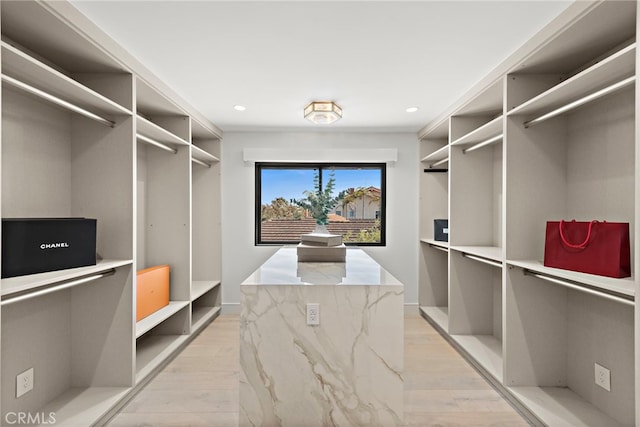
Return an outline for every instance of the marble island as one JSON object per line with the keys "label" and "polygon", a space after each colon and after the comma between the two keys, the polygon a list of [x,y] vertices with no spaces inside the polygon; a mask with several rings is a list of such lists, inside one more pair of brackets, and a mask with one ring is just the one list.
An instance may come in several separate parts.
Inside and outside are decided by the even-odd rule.
{"label": "marble island", "polygon": [[[240,359],[240,426],[401,426],[403,418],[403,285],[360,249],[347,249],[345,263],[297,262],[296,247],[285,247],[280,250],[241,284]],[[309,302],[319,304],[319,325],[307,325],[306,306]]]}

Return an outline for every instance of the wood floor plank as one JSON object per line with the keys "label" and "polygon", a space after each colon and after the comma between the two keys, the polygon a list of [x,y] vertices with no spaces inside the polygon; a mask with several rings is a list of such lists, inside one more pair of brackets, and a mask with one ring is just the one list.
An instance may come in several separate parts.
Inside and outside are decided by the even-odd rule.
{"label": "wood floor plank", "polygon": [[[239,334],[239,315],[221,315],[208,326],[109,423],[109,427],[234,427],[238,426]],[[457,427],[523,427],[529,425],[420,315],[405,315],[404,351],[405,407],[404,420],[407,427],[433,427],[438,426]]]}

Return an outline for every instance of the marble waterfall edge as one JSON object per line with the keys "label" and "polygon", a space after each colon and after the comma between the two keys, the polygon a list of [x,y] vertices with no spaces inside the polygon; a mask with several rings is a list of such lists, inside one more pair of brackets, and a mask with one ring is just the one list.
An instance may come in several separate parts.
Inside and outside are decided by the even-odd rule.
{"label": "marble waterfall edge", "polygon": [[[243,286],[241,319],[240,426],[401,426],[403,421],[403,310],[403,288],[399,286],[350,286]],[[307,301],[319,302],[321,326],[307,326],[304,308]]]}

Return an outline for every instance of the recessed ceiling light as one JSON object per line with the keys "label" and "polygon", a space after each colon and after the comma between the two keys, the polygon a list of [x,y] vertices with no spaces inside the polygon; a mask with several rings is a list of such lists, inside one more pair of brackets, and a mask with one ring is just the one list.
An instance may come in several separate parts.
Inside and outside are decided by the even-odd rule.
{"label": "recessed ceiling light", "polygon": [[246,109],[246,107],[241,105],[235,105],[233,108],[238,111],[245,111]]}
{"label": "recessed ceiling light", "polygon": [[406,109],[407,114],[408,113],[412,113],[418,111],[419,107],[417,107],[413,106],[415,107],[410,107]]}

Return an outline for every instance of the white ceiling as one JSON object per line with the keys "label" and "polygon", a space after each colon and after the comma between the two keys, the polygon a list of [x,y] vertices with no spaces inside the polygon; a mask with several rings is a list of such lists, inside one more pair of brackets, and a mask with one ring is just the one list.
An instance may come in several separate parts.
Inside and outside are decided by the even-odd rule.
{"label": "white ceiling", "polygon": [[[79,9],[190,103],[224,131],[297,129],[309,132],[330,126],[330,130],[417,131],[440,113],[570,4],[570,0],[540,1],[339,1],[101,1],[71,0]],[[335,100],[343,109],[343,119],[331,125],[314,125],[303,120],[303,107],[312,100]],[[418,113],[406,113],[405,108],[418,105]],[[244,113],[233,110],[235,104],[246,106]]]}

